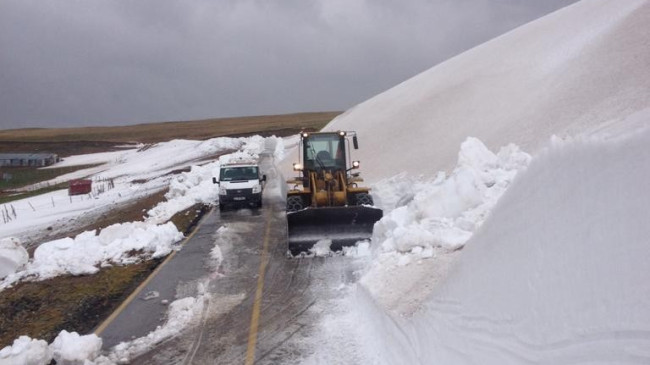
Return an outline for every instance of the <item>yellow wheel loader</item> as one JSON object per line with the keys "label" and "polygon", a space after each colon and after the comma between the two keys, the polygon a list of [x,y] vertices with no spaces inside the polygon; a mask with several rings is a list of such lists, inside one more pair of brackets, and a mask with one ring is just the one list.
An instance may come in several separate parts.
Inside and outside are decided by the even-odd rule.
{"label": "yellow wheel loader", "polygon": [[320,241],[330,245],[330,250],[339,251],[344,246],[350,246],[361,240],[368,240],[372,235],[373,226],[382,216],[382,210],[373,207],[373,201],[368,188],[359,186],[363,180],[353,171],[359,168],[359,161],[350,161],[350,138],[354,149],[358,149],[358,141],[355,131],[340,131],[336,132],[300,132],[300,154],[299,162],[294,164],[293,169],[298,173],[297,177],[287,181],[291,186],[287,194],[286,206],[288,230],[288,247],[292,256],[307,251]]}

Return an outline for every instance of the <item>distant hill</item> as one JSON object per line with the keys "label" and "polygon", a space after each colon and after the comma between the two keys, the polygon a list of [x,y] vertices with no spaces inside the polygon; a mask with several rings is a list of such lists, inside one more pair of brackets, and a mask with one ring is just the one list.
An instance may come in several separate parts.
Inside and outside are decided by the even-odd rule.
{"label": "distant hill", "polygon": [[0,130],[0,152],[39,152],[44,151],[56,153],[63,156],[74,154],[107,151],[120,144],[137,142],[142,143],[153,143],[175,139],[196,139],[200,140],[223,136],[245,136],[258,134],[265,136],[285,136],[297,133],[302,129],[319,130],[342,112],[313,112],[278,115],[220,118],[192,121],[180,121],[142,124],[125,126],[66,128],[39,128]]}

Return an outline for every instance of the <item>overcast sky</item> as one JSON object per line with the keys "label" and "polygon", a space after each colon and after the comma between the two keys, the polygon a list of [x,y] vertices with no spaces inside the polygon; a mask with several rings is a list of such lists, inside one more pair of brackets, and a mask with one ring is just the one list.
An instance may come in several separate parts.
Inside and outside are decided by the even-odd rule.
{"label": "overcast sky", "polygon": [[518,26],[574,2],[570,0],[232,0],[113,0],[0,0],[0,129],[96,125],[120,125],[147,122],[314,111],[345,110],[459,53]]}

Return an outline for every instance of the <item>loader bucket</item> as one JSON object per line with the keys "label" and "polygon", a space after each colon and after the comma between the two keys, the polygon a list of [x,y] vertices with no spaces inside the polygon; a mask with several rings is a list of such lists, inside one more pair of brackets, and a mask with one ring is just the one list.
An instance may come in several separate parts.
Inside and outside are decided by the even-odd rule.
{"label": "loader bucket", "polygon": [[287,213],[288,235],[288,246],[292,255],[296,255],[302,252],[308,252],[319,240],[331,240],[330,250],[339,251],[345,246],[352,246],[360,240],[369,240],[372,235],[373,226],[382,216],[382,211],[376,208],[361,206],[348,206],[346,207],[332,207],[308,208],[300,211]]}

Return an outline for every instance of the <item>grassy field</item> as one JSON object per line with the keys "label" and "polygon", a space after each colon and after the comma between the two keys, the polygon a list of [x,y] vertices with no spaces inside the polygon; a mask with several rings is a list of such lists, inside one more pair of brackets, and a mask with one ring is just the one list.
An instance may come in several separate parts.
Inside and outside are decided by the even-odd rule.
{"label": "grassy field", "polygon": [[48,129],[40,128],[0,130],[0,153],[15,152],[52,152],[63,156],[112,150],[121,144],[134,142],[152,143],[177,139],[196,139],[201,140],[223,136],[245,136],[257,134],[265,136],[285,136],[297,133],[301,130],[319,130],[341,112],[319,112],[317,113],[303,113],[279,115],[210,119],[195,121],[152,123],[126,126],[106,127],[59,128]]}

